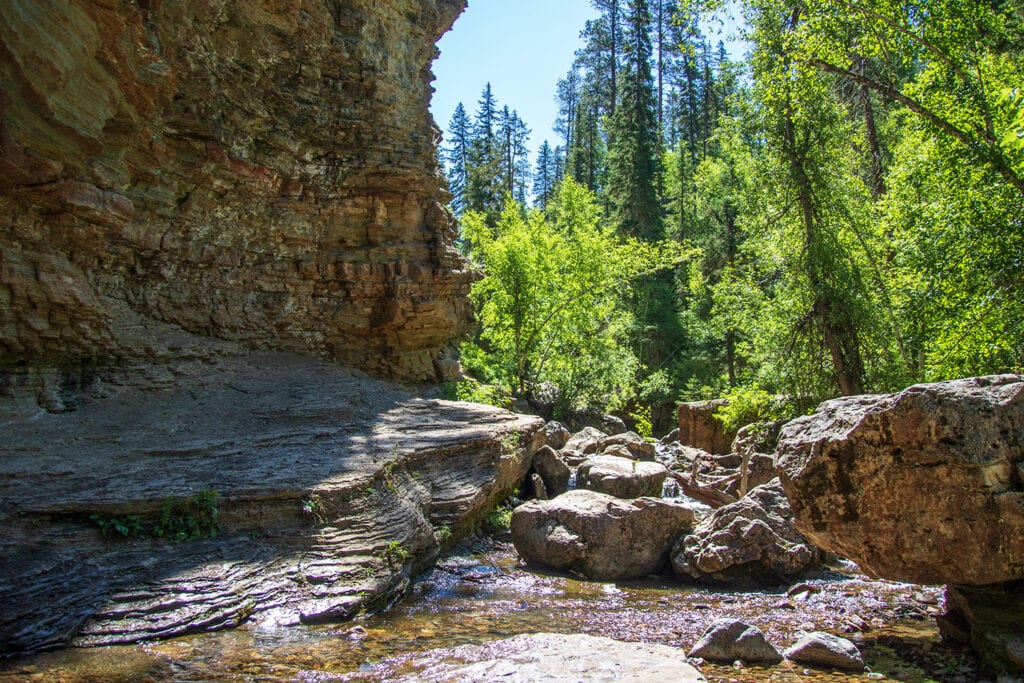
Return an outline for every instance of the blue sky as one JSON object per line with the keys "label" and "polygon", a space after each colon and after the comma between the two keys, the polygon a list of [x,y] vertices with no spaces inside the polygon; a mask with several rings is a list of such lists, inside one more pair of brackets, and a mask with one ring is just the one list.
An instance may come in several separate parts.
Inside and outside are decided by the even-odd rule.
{"label": "blue sky", "polygon": [[596,17],[589,0],[469,0],[469,6],[439,43],[441,54],[433,68],[436,78],[431,110],[440,128],[446,132],[456,106],[461,100],[472,118],[480,95],[487,82],[491,82],[494,95],[500,104],[517,110],[520,117],[532,131],[528,145],[534,153],[545,138],[555,147],[559,140],[552,128],[557,111],[554,99],[557,80],[568,72],[580,43],[579,34],[587,20]]}

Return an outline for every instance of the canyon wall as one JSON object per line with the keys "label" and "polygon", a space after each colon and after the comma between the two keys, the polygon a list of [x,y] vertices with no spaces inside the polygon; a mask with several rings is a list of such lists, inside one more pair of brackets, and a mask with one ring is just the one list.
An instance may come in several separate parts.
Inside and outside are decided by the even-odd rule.
{"label": "canyon wall", "polygon": [[158,349],[147,329],[158,324],[249,348],[286,350],[319,355],[384,376],[416,381],[433,378],[432,358],[467,325],[469,276],[454,246],[454,225],[434,152],[439,133],[428,112],[435,44],[464,8],[463,0],[6,0],[0,11],[0,393],[42,395],[46,384],[83,376],[82,369],[189,351],[185,348]]}

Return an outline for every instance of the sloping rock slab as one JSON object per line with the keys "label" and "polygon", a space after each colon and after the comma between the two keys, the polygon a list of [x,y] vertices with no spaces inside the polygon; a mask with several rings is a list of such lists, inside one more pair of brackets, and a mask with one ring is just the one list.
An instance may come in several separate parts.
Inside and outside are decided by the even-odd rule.
{"label": "sloping rock slab", "polygon": [[986,584],[1024,579],[1024,382],[1019,375],[1001,375],[914,386],[894,395],[851,397],[824,402],[814,414],[788,423],[782,430],[776,455],[782,483],[792,506],[797,527],[813,544],[853,560],[870,575],[918,583]]}
{"label": "sloping rock slab", "polygon": [[[154,392],[126,389],[108,399],[86,402],[75,412],[4,424],[0,464],[0,650],[11,654],[59,646],[121,643],[232,626],[251,619],[281,624],[344,619],[362,607],[385,604],[404,588],[411,572],[431,562],[440,547],[435,532],[446,525],[457,534],[470,528],[527,473],[532,454],[543,442],[542,420],[481,405],[419,399],[392,385],[317,360],[280,354],[229,359],[201,379],[184,380],[177,389]],[[220,535],[188,543],[103,535],[89,517],[158,519],[165,500],[182,501],[203,490],[219,493]],[[506,435],[517,432],[518,448]]]}
{"label": "sloping rock slab", "polygon": [[673,549],[671,559],[673,570],[680,578],[725,581],[754,579],[771,581],[794,577],[821,561],[821,553],[804,539],[793,525],[788,503],[777,481],[753,489],[742,499],[720,508],[699,523],[692,533],[679,540]]}
{"label": "sloping rock slab", "polygon": [[656,498],[621,499],[605,494],[581,489],[570,491],[550,501],[530,501],[516,508],[512,514],[511,531],[516,549],[528,563],[565,571],[577,571],[595,580],[612,580],[643,577],[660,570],[665,564],[668,552],[675,539],[693,526],[694,510],[680,503]]}
{"label": "sloping rock slab", "polygon": [[576,683],[580,681],[636,682],[669,681],[680,683],[701,683],[706,680],[694,667],[686,663],[678,649],[663,645],[621,642],[609,638],[585,635],[529,634],[476,646],[465,646],[428,653],[416,662],[430,662],[415,674],[398,680],[438,683],[458,683],[504,681],[515,683],[549,682],[554,683]]}

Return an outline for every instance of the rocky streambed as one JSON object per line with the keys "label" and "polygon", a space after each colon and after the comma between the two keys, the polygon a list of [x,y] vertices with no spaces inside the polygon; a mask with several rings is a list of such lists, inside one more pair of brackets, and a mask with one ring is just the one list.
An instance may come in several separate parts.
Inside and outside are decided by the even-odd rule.
{"label": "rocky streambed", "polygon": [[[315,681],[468,680],[458,676],[459,667],[495,657],[502,650],[493,643],[516,635],[542,632],[603,636],[630,643],[668,646],[680,663],[708,625],[719,618],[739,618],[759,627],[774,645],[788,647],[804,630],[836,631],[855,641],[864,656],[866,671],[846,673],[808,668],[788,662],[768,667],[698,662],[700,672],[710,681],[858,681],[878,679],[906,681],[977,681],[977,663],[965,650],[942,644],[932,616],[944,608],[941,588],[867,579],[849,566],[829,568],[793,587],[743,591],[693,587],[662,579],[605,583],[539,572],[524,567],[508,542],[484,540],[447,556],[414,583],[408,596],[389,610],[342,624],[284,627],[254,623],[232,630],[184,637],[142,645],[67,650],[0,664],[0,682],[33,680],[77,682],[120,681]],[[599,667],[608,665],[608,652],[593,650],[581,654],[597,671],[592,680],[602,680]],[[648,655],[643,666],[652,667],[654,660]]]}

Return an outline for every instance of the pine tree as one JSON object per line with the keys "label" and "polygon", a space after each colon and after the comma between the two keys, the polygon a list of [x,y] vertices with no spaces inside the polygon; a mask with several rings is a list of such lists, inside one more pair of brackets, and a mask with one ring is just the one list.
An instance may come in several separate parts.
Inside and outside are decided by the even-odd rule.
{"label": "pine tree", "polygon": [[473,133],[469,149],[469,165],[464,196],[466,209],[480,212],[493,217],[500,211],[504,189],[500,175],[501,157],[497,136],[498,130],[498,118],[497,103],[490,84],[488,82],[481,94],[473,124]]}
{"label": "pine tree", "polygon": [[656,240],[662,236],[662,212],[657,190],[659,181],[661,151],[651,64],[652,54],[649,31],[652,20],[647,0],[631,0],[627,6],[625,26],[624,59],[620,82],[620,100],[611,121],[608,163],[609,167],[608,192],[615,222],[622,233],[648,240]]}
{"label": "pine tree", "polygon": [[453,197],[451,204],[453,211],[460,216],[466,208],[466,195],[470,166],[470,147],[472,139],[472,133],[471,124],[463,104],[459,102],[453,115],[449,127],[449,144],[443,151],[445,166],[449,183],[449,189]]}
{"label": "pine tree", "polygon": [[556,174],[556,164],[555,151],[551,147],[548,140],[544,140],[538,151],[536,167],[533,177],[533,184],[532,189],[536,206],[541,209],[546,209],[555,187],[557,181]]}

